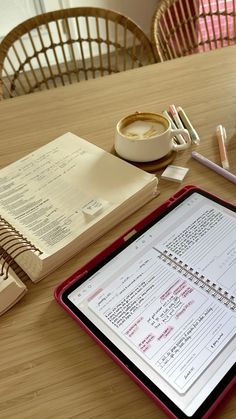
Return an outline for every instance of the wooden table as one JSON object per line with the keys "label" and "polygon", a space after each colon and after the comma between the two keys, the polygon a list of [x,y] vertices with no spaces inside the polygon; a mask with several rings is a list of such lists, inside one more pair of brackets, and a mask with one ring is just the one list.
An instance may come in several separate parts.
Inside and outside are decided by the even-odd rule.
{"label": "wooden table", "polygon": [[[178,154],[173,164],[189,167],[190,171],[182,185],[173,182],[160,180],[160,195],[99,240],[38,284],[27,283],[29,291],[23,299],[0,319],[0,417],[14,419],[78,418],[83,419],[115,419],[166,418],[164,414],[130,379],[68,316],[53,300],[53,291],[57,284],[70,275],[93,256],[185,184],[196,184],[236,204],[236,186],[191,158],[191,149]],[[219,152],[215,135],[216,124],[222,123],[226,127],[229,139],[228,146],[231,171],[236,172],[236,46],[208,53],[157,64],[107,77],[4,101],[0,103],[0,165],[3,167],[67,131],[71,131],[108,150],[112,149],[116,122],[124,115],[138,111],[162,112],[171,103],[183,106],[201,136],[201,145],[192,147],[215,162],[220,163]],[[217,417],[222,418],[235,418],[236,401],[232,399]]]}

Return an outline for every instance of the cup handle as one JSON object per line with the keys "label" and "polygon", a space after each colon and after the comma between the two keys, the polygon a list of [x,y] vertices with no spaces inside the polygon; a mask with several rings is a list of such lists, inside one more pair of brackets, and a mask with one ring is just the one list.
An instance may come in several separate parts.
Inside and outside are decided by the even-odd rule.
{"label": "cup handle", "polygon": [[182,144],[179,144],[175,143],[173,137],[172,140],[172,149],[177,151],[179,150],[183,150],[187,148],[191,145],[191,138],[187,129],[182,129],[182,128],[180,129],[173,129],[172,132],[172,136],[181,135],[180,139],[181,143]]}

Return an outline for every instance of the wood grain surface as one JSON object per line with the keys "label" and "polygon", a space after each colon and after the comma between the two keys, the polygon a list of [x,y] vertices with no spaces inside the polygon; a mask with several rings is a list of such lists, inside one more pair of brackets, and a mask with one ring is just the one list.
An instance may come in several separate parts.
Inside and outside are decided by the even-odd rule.
{"label": "wood grain surface", "polygon": [[[120,118],[135,111],[160,112],[173,103],[184,108],[201,138],[200,145],[178,153],[173,164],[191,168],[182,184],[159,179],[162,171],[158,172],[160,195],[42,281],[35,285],[27,281],[28,293],[20,302],[0,318],[0,419],[73,419],[116,419],[166,418],[165,414],[138,387],[71,319],[54,301],[53,292],[55,287],[111,242],[186,184],[195,184],[231,202],[236,204],[236,186],[191,158],[191,150],[196,150],[219,165],[220,159],[215,133],[216,126],[221,123],[226,127],[228,138],[228,148],[231,172],[236,172],[236,45],[211,52],[160,63],[102,78],[3,101],[0,104],[0,167],[5,166],[69,130],[109,151],[112,149],[116,124]],[[216,415],[219,419],[235,419],[236,402],[234,398]]]}

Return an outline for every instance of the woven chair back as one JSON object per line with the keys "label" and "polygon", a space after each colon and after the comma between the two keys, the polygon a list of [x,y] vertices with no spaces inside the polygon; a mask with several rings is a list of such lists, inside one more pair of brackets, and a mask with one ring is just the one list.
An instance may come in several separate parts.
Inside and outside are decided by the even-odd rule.
{"label": "woven chair back", "polygon": [[156,55],[163,61],[200,52],[203,52],[231,45],[236,43],[236,0],[161,0],[156,10],[152,20],[152,40]]}
{"label": "woven chair back", "polygon": [[155,62],[155,56],[151,42],[139,26],[129,18],[115,11],[98,8],[86,7],[78,7],[45,13],[29,19],[15,27],[3,40],[0,45],[0,99],[12,97],[33,92],[57,87],[63,85],[123,71],[150,64]]}

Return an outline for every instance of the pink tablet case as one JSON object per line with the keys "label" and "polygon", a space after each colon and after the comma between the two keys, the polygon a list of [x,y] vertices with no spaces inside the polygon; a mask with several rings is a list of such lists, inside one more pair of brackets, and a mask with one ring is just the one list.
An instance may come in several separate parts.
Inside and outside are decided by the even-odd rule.
{"label": "pink tablet case", "polygon": [[[155,396],[126,366],[103,344],[79,318],[66,306],[62,300],[62,296],[66,289],[81,278],[116,249],[117,249],[124,243],[124,239],[129,236],[132,231],[139,231],[159,215],[171,205],[186,194],[189,190],[197,188],[199,191],[203,190],[193,185],[187,185],[180,190],[138,223],[131,228],[115,241],[78,270],[71,276],[60,284],[54,291],[54,296],[56,300],[63,308],[79,325],[85,332],[89,334],[104,351],[128,374],[138,386],[142,388],[167,415],[171,418],[177,418],[162,401]],[[200,419],[207,419],[220,404],[225,397],[236,383],[236,377],[223,391],[218,399],[213,401],[211,407],[205,415]],[[223,204],[226,201],[221,200]]]}

